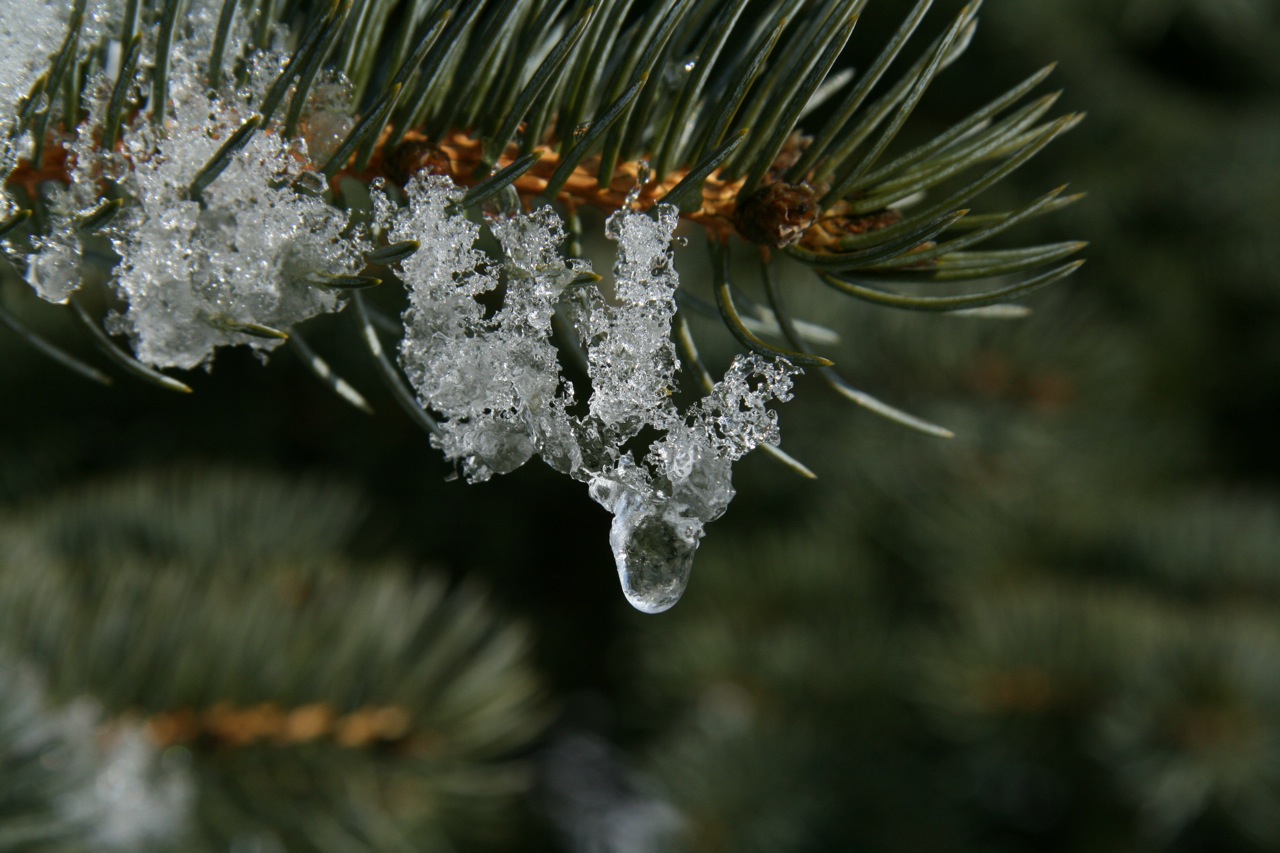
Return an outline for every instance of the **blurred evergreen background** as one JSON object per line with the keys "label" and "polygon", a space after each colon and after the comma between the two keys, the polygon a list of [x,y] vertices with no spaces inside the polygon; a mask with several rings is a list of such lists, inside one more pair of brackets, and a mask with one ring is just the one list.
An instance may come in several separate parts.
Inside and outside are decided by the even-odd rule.
{"label": "blurred evergreen background", "polygon": [[[109,390],[80,380],[0,334],[0,849],[188,848],[156,814],[190,814],[209,850],[877,851],[1262,851],[1280,848],[1280,448],[1274,428],[1280,385],[1280,5],[1271,0],[987,0],[971,51],[935,84],[911,130],[923,138],[1055,58],[1063,110],[1088,110],[1089,120],[983,199],[994,209],[1026,201],[1067,180],[1088,199],[1014,236],[1090,240],[1089,265],[1065,284],[1030,299],[1035,314],[1017,322],[900,315],[830,296],[797,268],[791,307],[842,332],[835,360],[859,387],[956,430],[945,443],[882,421],[805,380],[782,413],[784,447],[821,475],[810,483],[755,455],[740,465],[733,508],[709,529],[685,600],[659,617],[635,613],[620,595],[607,541],[608,517],[577,485],[536,465],[477,487],[455,482],[426,439],[387,399],[366,359],[341,365],[380,411],[372,419],[343,404],[284,350],[264,368],[245,352],[224,352],[187,398],[121,379]],[[310,737],[283,735],[280,722],[239,744],[248,724],[162,741],[147,774],[144,828],[106,824],[110,772],[123,766],[130,731],[155,739],[167,712],[322,704],[335,719]],[[4,304],[70,349],[82,338],[60,313],[7,286]],[[868,57],[909,4],[872,2],[848,53]],[[317,320],[311,337],[329,353],[356,348],[355,330],[344,316]],[[359,738],[348,729],[376,710],[402,709]]]}

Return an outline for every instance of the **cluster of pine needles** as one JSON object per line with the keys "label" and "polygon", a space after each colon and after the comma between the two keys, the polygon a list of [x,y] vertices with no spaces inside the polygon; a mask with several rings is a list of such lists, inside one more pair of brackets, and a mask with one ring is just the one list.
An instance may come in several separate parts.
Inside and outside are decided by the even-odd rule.
{"label": "cluster of pine needles", "polygon": [[[318,89],[337,72],[348,81],[359,115],[319,168],[325,180],[313,188],[339,206],[350,206],[351,187],[381,178],[394,184],[422,171],[446,175],[467,190],[460,206],[481,216],[553,201],[567,218],[571,253],[581,246],[581,208],[613,210],[671,204],[709,234],[715,304],[682,291],[682,309],[717,313],[744,348],[818,368],[839,394],[926,433],[949,434],[853,388],[812,347],[808,324],[795,319],[785,306],[773,261],[784,255],[812,269],[819,281],[850,297],[893,309],[1011,316],[1025,310],[1008,302],[1064,278],[1080,266],[1078,241],[983,251],[976,246],[1030,219],[1059,209],[1079,198],[1058,187],[1013,209],[974,213],[973,201],[1078,122],[1079,114],[1047,119],[1058,93],[1032,95],[1053,69],[1044,67],[928,140],[900,152],[894,143],[935,78],[961,55],[975,31],[979,1],[964,6],[922,49],[917,46],[933,0],[918,1],[869,62],[855,71],[842,59],[868,0],[655,0],[389,0],[309,2],[223,0],[208,62],[210,90],[236,82],[223,79],[232,24],[249,18],[252,36],[236,66],[247,76],[251,51],[289,39],[293,52],[251,117],[225,141],[188,188],[197,201],[255,133],[293,137],[319,134],[311,108]],[[85,0],[77,0],[64,42],[19,108],[10,135],[31,134],[29,152],[6,182],[21,206],[0,227],[38,235],[48,220],[39,188],[44,181],[67,181],[69,132],[88,118],[83,91],[91,75],[108,69],[115,81],[100,146],[117,147],[121,118],[144,114],[162,130],[166,120],[168,53],[184,25],[183,0],[127,0],[122,31],[84,49]],[[84,308],[75,306],[99,343],[128,370],[180,391],[188,386],[132,359],[113,343]],[[97,380],[105,374],[64,352],[0,308],[0,321],[55,358]],[[368,275],[352,277],[352,289],[379,282],[389,264],[416,248],[398,243],[370,253]],[[759,256],[760,284],[749,289],[732,280],[731,254],[745,252]],[[704,386],[710,382],[682,310],[675,331],[678,344]],[[103,205],[78,224],[91,232],[130,201],[107,185]],[[360,398],[297,338],[310,364],[338,391],[358,404]],[[153,67],[138,64],[144,42],[155,44]],[[383,368],[391,367],[373,336],[366,335]],[[290,335],[293,330],[245,329],[245,334]]]}

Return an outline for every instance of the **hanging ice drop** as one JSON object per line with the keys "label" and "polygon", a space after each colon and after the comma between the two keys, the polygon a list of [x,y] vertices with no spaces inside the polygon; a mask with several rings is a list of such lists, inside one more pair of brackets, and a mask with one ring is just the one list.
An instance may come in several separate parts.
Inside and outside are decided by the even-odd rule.
{"label": "hanging ice drop", "polygon": [[670,518],[672,507],[655,504],[632,492],[623,494],[615,505],[610,541],[624,595],[632,606],[645,613],[660,613],[675,605],[685,590],[702,531],[700,523],[688,519]]}

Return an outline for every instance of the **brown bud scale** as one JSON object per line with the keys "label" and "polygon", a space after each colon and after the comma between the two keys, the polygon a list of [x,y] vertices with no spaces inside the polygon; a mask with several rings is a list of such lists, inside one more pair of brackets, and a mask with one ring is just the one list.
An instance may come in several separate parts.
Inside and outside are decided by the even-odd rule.
{"label": "brown bud scale", "polygon": [[811,226],[818,220],[821,210],[816,191],[806,183],[791,184],[781,180],[766,185],[738,201],[734,216],[734,223],[740,235],[750,242],[774,248],[786,247],[801,241]]}

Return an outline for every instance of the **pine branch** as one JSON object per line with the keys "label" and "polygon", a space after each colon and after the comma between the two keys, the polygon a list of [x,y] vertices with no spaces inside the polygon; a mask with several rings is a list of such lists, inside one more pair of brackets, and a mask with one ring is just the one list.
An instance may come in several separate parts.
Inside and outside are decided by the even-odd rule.
{"label": "pine branch", "polygon": [[549,719],[523,628],[496,615],[481,590],[416,572],[398,562],[354,563],[348,557],[365,503],[359,495],[324,483],[205,471],[156,475],[100,485],[0,519],[4,555],[0,567],[0,844],[34,850],[78,843],[84,849],[205,849],[254,831],[296,850],[326,850],[341,838],[349,850],[421,849],[425,839],[443,836],[461,844],[469,835],[463,815],[487,828],[510,812],[512,797],[527,788],[528,772],[513,756],[538,736]]}
{"label": "pine branch", "polygon": [[[1,114],[18,156],[5,164],[4,238],[29,284],[48,301],[63,302],[82,285],[79,269],[88,263],[105,271],[122,310],[108,316],[111,332],[129,335],[135,354],[121,353],[96,321],[87,325],[108,356],[135,375],[181,391],[188,386],[158,370],[208,364],[218,347],[240,344],[270,352],[315,314],[342,310],[356,290],[399,276],[410,294],[400,354],[408,388],[364,317],[364,336],[392,390],[471,480],[513,469],[535,454],[593,487],[595,497],[618,513],[633,492],[651,509],[680,490],[673,446],[654,444],[637,474],[618,469],[623,447],[647,423],[672,441],[697,443],[729,495],[727,463],[754,446],[777,444],[761,413],[745,414],[724,433],[707,419],[722,394],[741,394],[745,412],[788,394],[794,366],[829,368],[832,360],[797,343],[804,319],[791,316],[773,287],[770,320],[790,345],[783,348],[756,334],[748,295],[731,287],[725,262],[735,242],[754,244],[766,269],[781,252],[813,270],[819,280],[856,299],[896,308],[1007,316],[1007,303],[1073,273],[1079,242],[981,251],[981,243],[1077,199],[1058,190],[1008,211],[974,211],[982,196],[1075,125],[1079,115],[1046,120],[1056,95],[1034,96],[1052,66],[1038,71],[923,143],[895,155],[897,144],[936,78],[960,58],[974,34],[979,2],[964,6],[920,48],[932,3],[918,2],[860,75],[836,70],[861,51],[856,24],[878,7],[866,0],[805,0],[751,9],[745,0],[634,2],[625,0],[445,0],[247,4],[223,0],[182,12],[179,1],[129,3],[118,32],[84,37],[83,2],[66,16],[64,39],[53,55],[22,58],[26,96]],[[726,328],[747,352],[692,410],[675,409],[674,292],[689,295],[670,266],[676,217],[704,230],[720,269],[714,295]],[[619,245],[614,298],[598,290],[594,273],[566,262],[558,245],[584,206],[603,212]],[[669,558],[682,565],[724,503],[720,493],[677,498],[698,524],[671,534]],[[588,417],[569,416],[571,393],[552,354],[558,344],[584,352],[591,381]],[[877,413],[942,436],[946,432],[825,374],[839,393]],[[306,364],[345,400],[363,400],[300,342]],[[489,258],[474,250],[478,220],[503,249]],[[490,360],[504,366],[496,377],[449,366]],[[428,337],[457,348],[443,359],[419,350]],[[644,380],[633,382],[604,368],[626,359]],[[914,292],[916,282],[963,282],[939,294]],[[557,342],[549,327],[555,315],[579,340]],[[475,300],[492,291],[502,308],[487,318]],[[821,98],[835,102],[821,123],[805,117]],[[627,298],[628,281],[660,296]],[[614,530],[620,541],[641,535],[626,524]],[[116,70],[109,42],[126,46]],[[464,284],[465,294],[438,286],[446,280]]]}

